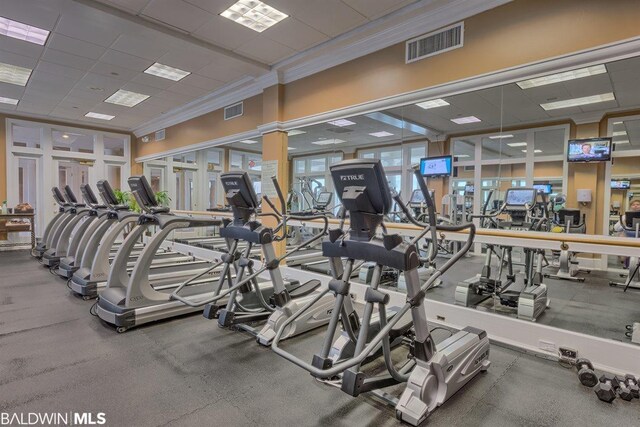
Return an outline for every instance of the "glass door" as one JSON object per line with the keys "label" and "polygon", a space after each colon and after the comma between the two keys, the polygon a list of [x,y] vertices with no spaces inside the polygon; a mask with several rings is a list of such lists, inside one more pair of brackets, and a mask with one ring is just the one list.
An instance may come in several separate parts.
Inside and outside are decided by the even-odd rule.
{"label": "glass door", "polygon": [[82,200],[82,194],[80,188],[81,185],[95,183],[94,170],[92,162],[73,160],[58,160],[57,162],[56,175],[57,185],[61,190],[68,184],[80,203]]}

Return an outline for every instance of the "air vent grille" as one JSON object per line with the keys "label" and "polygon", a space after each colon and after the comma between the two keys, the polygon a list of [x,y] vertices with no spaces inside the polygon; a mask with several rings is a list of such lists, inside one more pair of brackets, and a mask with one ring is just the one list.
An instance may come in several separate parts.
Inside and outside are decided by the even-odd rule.
{"label": "air vent grille", "polygon": [[414,62],[438,54],[462,47],[464,42],[464,22],[460,22],[441,30],[412,39],[406,42],[406,63]]}
{"label": "air vent grille", "polygon": [[243,115],[243,102],[240,102],[224,108],[224,120],[228,120],[233,118],[238,117]]}
{"label": "air vent grille", "polygon": [[155,136],[154,137],[155,141],[161,141],[165,139],[165,129],[162,129],[155,132]]}

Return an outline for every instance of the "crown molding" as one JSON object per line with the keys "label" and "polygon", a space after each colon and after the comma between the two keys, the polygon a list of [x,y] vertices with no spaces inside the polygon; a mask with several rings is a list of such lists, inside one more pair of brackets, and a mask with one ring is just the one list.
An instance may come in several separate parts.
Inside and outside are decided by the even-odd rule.
{"label": "crown molding", "polygon": [[[230,135],[178,148],[159,152],[135,158],[135,162],[138,163],[175,155],[208,148],[211,148],[227,144],[241,140],[254,138],[262,136],[258,130],[251,130],[244,132]],[[154,144],[154,142],[149,142],[148,144]]]}
{"label": "crown molding", "polygon": [[[482,1],[454,0],[434,10],[419,10],[435,0],[423,0],[350,31],[336,38],[304,51],[274,65],[270,71],[257,77],[246,77],[191,102],[171,110],[159,117],[150,120],[132,130],[137,137],[148,134],[216,110],[260,93],[266,88],[276,84],[289,83],[363,56],[474,15],[507,3],[513,0],[492,0]],[[331,45],[338,44],[363,32],[373,30],[394,17],[409,14],[415,10],[416,14],[391,27],[333,49]],[[318,55],[317,50],[328,48],[329,52]],[[292,63],[302,62],[289,68]]]}

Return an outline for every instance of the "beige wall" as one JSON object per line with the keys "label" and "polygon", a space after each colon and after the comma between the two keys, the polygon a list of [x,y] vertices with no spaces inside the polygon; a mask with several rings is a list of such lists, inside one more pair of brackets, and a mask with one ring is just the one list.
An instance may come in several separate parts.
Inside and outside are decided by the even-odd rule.
{"label": "beige wall", "polygon": [[404,42],[286,85],[284,101],[284,119],[289,120],[389,96],[422,89],[519,65],[533,62],[637,36],[640,17],[640,2],[632,0],[603,1],[599,0],[515,0],[515,1],[465,20],[465,47],[407,65],[404,61]]}

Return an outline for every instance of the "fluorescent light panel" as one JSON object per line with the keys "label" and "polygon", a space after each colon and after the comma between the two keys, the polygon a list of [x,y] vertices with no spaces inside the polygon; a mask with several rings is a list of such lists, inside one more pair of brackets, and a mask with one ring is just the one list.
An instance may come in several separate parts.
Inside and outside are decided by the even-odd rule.
{"label": "fluorescent light panel", "polygon": [[327,122],[329,124],[334,125],[340,127],[344,127],[353,125],[357,124],[355,122],[345,119],[338,119],[340,120],[336,120]]}
{"label": "fluorescent light panel", "polygon": [[553,102],[541,104],[539,105],[546,111],[558,109],[585,105],[603,102],[611,101],[615,101],[615,95],[612,93],[605,93],[596,95]]}
{"label": "fluorescent light panel", "polygon": [[178,81],[191,74],[189,71],[186,71],[166,65],[162,64],[156,62],[143,72],[149,74],[159,77],[167,79],[174,81]]}
{"label": "fluorescent light panel", "polygon": [[629,142],[629,140],[622,140],[618,141],[613,141],[613,144],[617,145],[620,144],[628,144]]}
{"label": "fluorescent light panel", "polygon": [[621,121],[616,121],[618,122],[613,122],[613,125],[621,125],[624,123]]}
{"label": "fluorescent light panel", "polygon": [[384,137],[393,136],[394,134],[385,131],[381,131],[379,132],[369,133],[370,136],[378,137],[379,138]]}
{"label": "fluorescent light panel", "polygon": [[5,97],[0,97],[0,103],[3,103],[13,105],[17,105],[19,101],[18,99],[9,98]]}
{"label": "fluorescent light panel", "polygon": [[258,141],[252,140],[241,140],[243,141],[238,141],[245,144],[249,144],[249,145],[258,143]]}
{"label": "fluorescent light panel", "polygon": [[536,78],[518,82],[517,85],[522,89],[528,89],[532,88],[556,83],[566,81],[587,77],[605,73],[608,71],[603,64],[599,65],[573,70]]}
{"label": "fluorescent light panel", "polygon": [[288,149],[287,147],[288,151],[292,151],[298,149],[294,147],[288,147]]}
{"label": "fluorescent light panel", "polygon": [[0,63],[0,82],[3,82],[20,86],[25,86],[27,83],[32,72],[32,70],[30,69],[4,63]]}
{"label": "fluorescent light panel", "polygon": [[422,102],[415,104],[417,106],[421,108],[426,109],[436,108],[438,107],[450,105],[448,102],[443,99],[433,99],[435,100],[431,100]]}
{"label": "fluorescent light panel", "polygon": [[288,136],[294,136],[304,134],[308,132],[300,130],[296,129],[294,129],[292,130],[287,132]]}
{"label": "fluorescent light panel", "polygon": [[147,95],[120,89],[115,93],[105,100],[104,102],[131,107],[136,105],[150,97]]}
{"label": "fluorescent light panel", "polygon": [[50,33],[49,31],[33,26],[9,19],[4,17],[0,17],[0,35],[2,35],[40,45],[44,45]]}
{"label": "fluorescent light panel", "polygon": [[527,146],[527,142],[516,142],[514,143],[508,143],[507,145],[510,147],[516,147]]}
{"label": "fluorescent light panel", "polygon": [[463,154],[454,154],[454,157],[461,158],[467,158],[471,156],[464,154]]}
{"label": "fluorescent light panel", "polygon": [[89,112],[85,114],[85,117],[92,118],[94,118],[104,120],[112,120],[116,116],[104,114],[92,112]]}
{"label": "fluorescent light panel", "polygon": [[627,132],[625,131],[615,131],[617,132],[613,132],[612,136],[626,136],[627,134]]}
{"label": "fluorescent light panel", "polygon": [[481,120],[474,116],[469,116],[467,117],[463,117],[459,118],[451,119],[451,121],[457,124],[467,124],[472,123],[481,122]]}
{"label": "fluorescent light panel", "polygon": [[501,139],[512,138],[515,136],[511,134],[503,134],[501,135],[495,135],[488,137],[491,139]]}
{"label": "fluorescent light panel", "polygon": [[328,139],[326,140],[321,140],[313,142],[312,143],[312,144],[319,145],[332,145],[347,142],[341,139]]}
{"label": "fluorescent light panel", "polygon": [[[542,153],[542,150],[538,149],[534,149],[534,153]],[[526,148],[525,150],[520,150],[524,153],[528,153],[527,152]]]}
{"label": "fluorescent light panel", "polygon": [[288,15],[258,0],[240,0],[219,15],[233,21],[260,33],[288,17]]}

